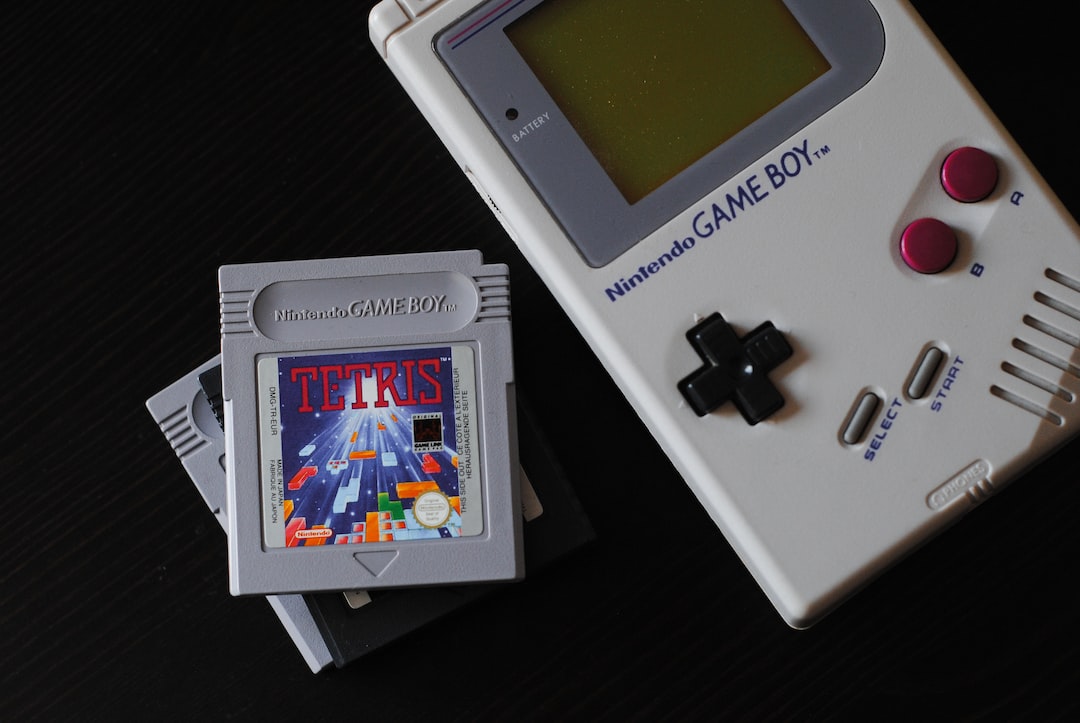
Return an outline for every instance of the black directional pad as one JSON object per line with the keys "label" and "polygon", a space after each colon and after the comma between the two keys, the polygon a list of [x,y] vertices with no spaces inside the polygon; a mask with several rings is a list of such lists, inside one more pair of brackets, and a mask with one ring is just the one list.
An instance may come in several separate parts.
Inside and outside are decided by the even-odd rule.
{"label": "black directional pad", "polygon": [[784,398],[766,375],[792,355],[792,349],[783,334],[769,322],[764,323],[741,339],[719,313],[713,313],[689,330],[686,336],[704,362],[703,366],[679,382],[677,387],[698,416],[704,416],[730,399],[749,424],[754,425],[776,412],[784,405]]}

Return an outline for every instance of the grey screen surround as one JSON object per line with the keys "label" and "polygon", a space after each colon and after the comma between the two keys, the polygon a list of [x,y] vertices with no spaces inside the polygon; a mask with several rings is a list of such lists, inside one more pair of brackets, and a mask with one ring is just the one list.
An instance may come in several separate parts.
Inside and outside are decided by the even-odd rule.
{"label": "grey screen surround", "polygon": [[[489,0],[435,36],[434,49],[527,180],[567,234],[588,266],[604,267],[660,227],[866,84],[876,72],[884,55],[885,37],[882,21],[869,0],[783,0],[787,7],[832,67],[827,72],[637,202],[629,204],[506,36],[505,28],[546,0]],[[538,118],[544,129],[524,143],[513,137]],[[702,68],[702,73],[717,73],[716,68]]]}

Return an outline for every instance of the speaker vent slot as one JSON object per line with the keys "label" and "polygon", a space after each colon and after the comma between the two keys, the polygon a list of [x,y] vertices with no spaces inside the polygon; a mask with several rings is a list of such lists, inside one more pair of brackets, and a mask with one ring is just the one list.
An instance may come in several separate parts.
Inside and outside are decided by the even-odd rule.
{"label": "speaker vent slot", "polygon": [[1045,272],[1046,277],[1079,293],[1080,293],[1080,281],[1077,280],[1061,272],[1051,269],[1047,269]]}
{"label": "speaker vent slot", "polygon": [[1057,414],[997,385],[993,385],[990,390],[994,396],[1011,403],[1020,408],[1057,426],[1062,426],[1064,422],[1063,418]]}
{"label": "speaker vent slot", "polygon": [[1033,344],[1020,339],[1013,339],[1013,347],[1072,376],[1080,378],[1080,368],[1066,360]]}
{"label": "speaker vent slot", "polygon": [[1075,400],[1075,395],[1068,390],[1040,376],[1009,363],[1005,361],[1001,368],[1007,373],[1065,401],[1070,403]]}
{"label": "speaker vent slot", "polygon": [[1077,334],[1071,333],[1056,326],[1030,315],[1026,315],[1023,320],[1026,325],[1062,342],[1080,349],[1080,338]]}
{"label": "speaker vent slot", "polygon": [[1080,321],[1080,309],[1061,301],[1041,292],[1035,293],[1035,300],[1047,307],[1053,309],[1074,319]]}

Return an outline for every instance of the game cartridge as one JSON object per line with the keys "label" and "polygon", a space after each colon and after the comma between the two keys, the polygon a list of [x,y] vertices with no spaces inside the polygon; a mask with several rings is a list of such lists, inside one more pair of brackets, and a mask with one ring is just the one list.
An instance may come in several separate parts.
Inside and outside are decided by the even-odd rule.
{"label": "game cartridge", "polygon": [[[341,667],[403,637],[500,588],[500,584],[466,585],[330,593],[270,595],[267,599],[312,672],[317,673],[332,664]],[[221,404],[221,357],[214,357],[152,397],[146,405],[214,516],[227,532],[223,421],[212,412]],[[539,570],[593,540],[594,532],[575,495],[521,396],[516,394],[521,468],[523,537],[526,541],[525,559],[529,570]]]}
{"label": "game cartridge", "polygon": [[222,405],[225,419],[230,589],[234,595],[329,591],[515,580],[524,575],[515,422],[508,268],[500,264],[484,264],[479,251],[448,252],[222,266],[219,271],[222,349]]}

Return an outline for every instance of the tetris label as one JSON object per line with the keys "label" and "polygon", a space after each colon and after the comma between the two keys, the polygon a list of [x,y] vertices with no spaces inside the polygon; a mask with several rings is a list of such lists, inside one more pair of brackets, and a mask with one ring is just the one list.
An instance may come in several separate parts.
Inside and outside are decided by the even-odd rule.
{"label": "tetris label", "polygon": [[478,466],[469,443],[476,429],[474,352],[466,345],[438,347],[397,348],[297,356],[270,356],[259,359],[258,370],[264,540],[268,547],[356,544],[426,539],[444,539],[479,534],[483,529]]}

